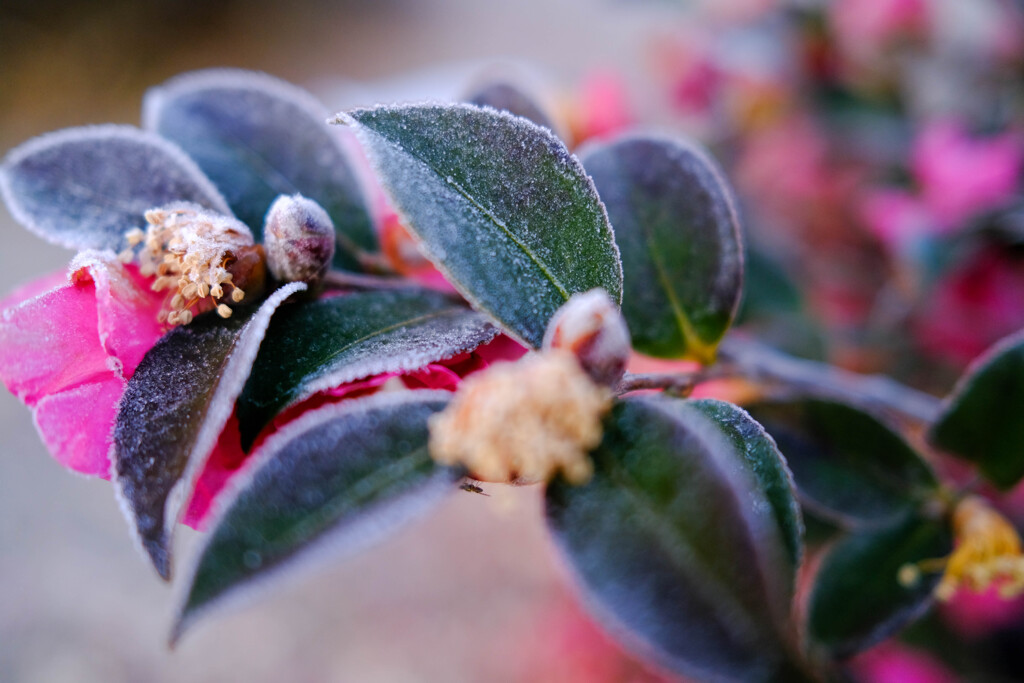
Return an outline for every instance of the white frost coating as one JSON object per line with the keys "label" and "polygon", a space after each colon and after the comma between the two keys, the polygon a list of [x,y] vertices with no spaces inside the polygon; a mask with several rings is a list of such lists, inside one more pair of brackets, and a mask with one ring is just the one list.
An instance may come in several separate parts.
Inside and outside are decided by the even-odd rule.
{"label": "white frost coating", "polygon": [[287,405],[294,405],[319,392],[335,388],[343,384],[387,372],[408,372],[419,369],[428,364],[445,361],[461,353],[465,353],[491,341],[497,336],[499,329],[482,318],[475,320],[469,320],[457,329],[445,328],[443,332],[432,335],[414,349],[407,345],[400,354],[379,352],[372,348],[367,348],[364,359],[345,365],[336,371],[312,379],[303,385],[302,391]]}
{"label": "white frost coating", "polygon": [[[175,601],[177,605],[170,642],[172,648],[186,629],[197,620],[212,612],[229,612],[241,609],[282,581],[293,581],[314,572],[328,562],[350,555],[373,545],[422,513],[433,507],[451,492],[448,487],[426,485],[421,488],[427,495],[405,496],[398,502],[390,501],[372,506],[361,513],[357,521],[348,525],[341,525],[319,536],[316,542],[303,548],[274,566],[234,586],[201,607],[185,615],[188,597],[202,558],[213,538],[213,533],[209,533],[194,553]],[[339,418],[357,416],[385,407],[439,400],[450,400],[449,392],[429,390],[380,393],[338,404],[330,404],[302,416],[269,437],[230,480],[212,503],[209,528],[216,529],[241,493],[247,488],[260,468],[268,464],[284,447],[310,430]]]}
{"label": "white frost coating", "polygon": [[184,492],[194,490],[195,481],[202,470],[232,412],[235,401],[245,384],[272,315],[279,305],[293,294],[306,289],[305,283],[291,283],[275,291],[262,305],[240,332],[235,346],[221,376],[188,459],[186,469],[166,500],[164,512],[165,533],[170,540],[184,506]]}
{"label": "white frost coating", "polygon": [[168,161],[177,164],[196,184],[216,211],[233,216],[228,204],[220,192],[192,159],[177,145],[151,132],[125,125],[106,124],[62,129],[33,138],[10,151],[0,166],[0,194],[15,220],[42,239],[69,249],[78,249],[88,245],[73,239],[58,238],[37,224],[32,216],[25,210],[11,186],[11,170],[28,157],[68,143],[87,142],[101,143],[106,140],[127,140],[152,148],[168,157]]}
{"label": "white frost coating", "polygon": [[[583,184],[580,189],[598,206],[601,218],[597,236],[611,251],[615,270],[610,274],[618,286],[613,300],[621,306],[623,275],[621,257],[605,205],[600,199],[593,181],[575,155],[569,152],[551,130],[506,112],[464,103],[450,104],[435,102],[422,102],[417,104],[380,106],[366,111],[402,108],[412,109],[433,107],[477,113],[485,112],[500,120],[520,134],[539,138],[549,145],[565,151],[565,158],[559,160],[564,172]],[[329,123],[352,127],[389,193],[395,194],[387,181],[388,176],[378,146],[385,145],[404,154],[408,154],[402,146],[361,124],[350,114],[343,111],[328,119]],[[424,242],[413,229],[413,238],[423,253],[473,307],[497,318],[494,311],[483,305],[482,301],[443,264],[445,254],[437,247]],[[461,188],[456,189],[471,202],[473,209],[480,212],[502,227],[506,234],[526,252],[519,235],[515,234],[486,207],[479,205]],[[517,331],[510,329],[504,320],[498,319],[505,332],[524,345],[531,346]],[[409,216],[394,200],[392,204],[405,224],[410,225]],[[451,179],[442,177],[430,164],[417,160],[449,185],[454,185]],[[543,270],[550,264],[537,262]]]}

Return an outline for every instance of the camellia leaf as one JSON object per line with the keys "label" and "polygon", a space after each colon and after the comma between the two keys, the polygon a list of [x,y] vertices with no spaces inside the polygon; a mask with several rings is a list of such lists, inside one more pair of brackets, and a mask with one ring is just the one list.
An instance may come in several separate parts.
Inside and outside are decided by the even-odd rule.
{"label": "camellia leaf", "polygon": [[709,399],[688,401],[686,405],[699,410],[715,421],[722,432],[732,443],[734,449],[728,455],[741,454],[742,458],[733,458],[730,462],[745,469],[753,475],[768,500],[787,549],[794,573],[802,558],[804,530],[801,511],[795,496],[793,477],[784,458],[770,435],[742,408],[727,402]]}
{"label": "camellia leaf", "polygon": [[171,569],[170,542],[173,527],[194,483],[232,412],[234,402],[243,387],[273,311],[290,295],[306,288],[303,283],[292,283],[276,291],[256,310],[237,309],[227,321],[212,313],[197,317],[190,325],[173,328],[147,353],[128,382],[119,407],[113,434],[115,471],[118,490],[139,541],[161,576],[169,580]]}
{"label": "camellia leaf", "polygon": [[743,280],[742,245],[739,221],[730,189],[716,163],[707,154],[690,143],[666,137],[631,135],[606,143],[594,143],[579,153],[607,208],[622,256],[625,296],[622,307],[637,350],[653,356],[691,359],[706,363],[713,361],[717,344],[731,324],[739,303]]}
{"label": "camellia leaf", "polygon": [[489,107],[528,119],[539,126],[554,130],[550,120],[539,105],[521,89],[506,81],[492,81],[475,89],[465,98],[467,102],[476,105]]}
{"label": "camellia leaf", "polygon": [[378,107],[339,114],[335,122],[353,125],[409,230],[421,239],[426,255],[476,308],[490,314],[513,336],[536,348],[540,346],[550,317],[572,294],[602,287],[617,301],[621,301],[622,273],[614,237],[601,201],[582,167],[550,131],[507,113],[465,104]]}
{"label": "camellia leaf", "polygon": [[404,291],[371,291],[330,298],[282,311],[273,319],[248,381],[238,401],[237,410],[243,448],[248,449],[261,429],[282,409],[317,392],[380,373],[410,371],[473,349],[493,339],[497,331],[483,315],[474,312],[438,292],[411,289]]}
{"label": "camellia leaf", "polygon": [[603,443],[592,452],[595,471],[590,483],[578,487],[555,480],[547,490],[547,517],[556,540],[580,582],[589,607],[602,622],[639,653],[678,673],[700,679],[739,681],[803,680],[792,661],[793,638],[789,615],[794,566],[769,495],[760,484],[749,456],[758,449],[738,448],[735,436],[739,415],[710,404],[699,406],[667,399],[646,397],[618,402],[606,420]]}
{"label": "camellia leaf", "polygon": [[816,576],[810,599],[808,633],[813,642],[836,658],[846,657],[880,642],[924,614],[932,603],[932,592],[942,575],[924,572],[915,586],[902,586],[897,578],[902,566],[928,559],[947,556],[952,551],[952,537],[945,522],[922,519],[911,512],[882,527],[855,533],[839,541],[826,555]]}
{"label": "camellia leaf", "polygon": [[462,471],[436,465],[428,452],[428,418],[446,405],[448,393],[419,390],[382,394],[323,407],[296,420],[268,439],[217,503],[221,510],[194,567],[172,637],[175,641],[189,624],[212,608],[238,602],[254,590],[321,557],[349,553],[365,547],[426,511],[454,489]]}
{"label": "camellia leaf", "polygon": [[1002,490],[1012,488],[1024,475],[1024,421],[1021,417],[1021,409],[1024,404],[1024,330],[1001,341],[973,363],[944,404],[942,412],[930,432],[931,441],[946,451],[977,463],[982,473]]}
{"label": "camellia leaf", "polygon": [[362,188],[337,135],[325,122],[328,111],[306,91],[265,74],[238,70],[218,69],[183,74],[147,92],[143,109],[144,127],[180,144],[221,189],[238,217],[258,236],[262,233],[264,216],[277,195],[303,194],[321,204],[333,221],[338,235],[335,264],[348,269],[359,268],[358,254],[377,249],[376,238]]}
{"label": "camellia leaf", "polygon": [[120,251],[124,245],[124,233],[135,227],[145,227],[144,213],[149,209],[172,202],[189,201],[218,212],[231,215],[227,203],[200,168],[175,145],[153,134],[129,126],[106,125],[66,129],[32,139],[11,151],[0,167],[0,193],[15,219],[31,231],[51,243],[76,250],[91,249]]}
{"label": "camellia leaf", "polygon": [[873,416],[846,404],[822,399],[803,398],[792,400],[763,401],[746,407],[749,412],[774,438],[792,470],[801,500],[808,508],[824,518],[847,527],[890,521],[916,505],[937,487],[938,483],[929,466],[902,438]]}

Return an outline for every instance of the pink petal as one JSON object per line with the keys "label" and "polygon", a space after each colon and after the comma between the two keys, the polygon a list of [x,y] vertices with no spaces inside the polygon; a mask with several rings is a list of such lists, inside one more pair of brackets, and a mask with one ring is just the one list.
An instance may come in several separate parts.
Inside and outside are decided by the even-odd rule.
{"label": "pink petal", "polygon": [[202,530],[210,512],[213,500],[235,473],[241,468],[248,456],[241,448],[237,419],[233,414],[221,433],[215,447],[198,478],[182,522],[191,527]]}
{"label": "pink petal", "polygon": [[[149,291],[134,272],[121,265],[111,253],[87,252],[74,259],[67,284],[19,301],[10,296],[4,303],[13,305],[0,313],[0,380],[32,410],[43,441],[57,461],[84,474],[105,477],[108,473],[109,435],[126,376],[131,374],[144,354],[162,334],[155,317],[163,298]],[[18,289],[19,294],[34,294],[45,280]]]}

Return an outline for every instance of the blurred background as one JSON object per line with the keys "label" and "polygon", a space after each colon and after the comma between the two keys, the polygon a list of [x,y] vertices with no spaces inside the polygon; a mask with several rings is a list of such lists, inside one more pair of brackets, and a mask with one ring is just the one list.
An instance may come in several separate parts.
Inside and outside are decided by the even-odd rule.
{"label": "blurred background", "polygon": [[[261,70],[307,87],[331,110],[381,101],[459,97],[494,78],[511,78],[544,106],[556,130],[571,146],[642,124],[695,136],[710,147],[737,188],[748,234],[748,286],[740,327],[794,354],[869,372],[885,372],[925,390],[944,394],[969,360],[997,339],[1024,326],[1024,4],[1019,0],[532,0],[477,2],[470,0],[226,1],[78,2],[0,0],[0,151],[56,128],[106,122],[137,123],[145,89],[183,71],[222,65]],[[134,549],[108,483],[70,476],[48,457],[23,406],[3,391],[0,407],[0,681],[662,681],[612,644],[580,613],[543,530],[538,490],[486,487],[489,497],[462,492],[431,516],[376,549],[331,567],[236,614],[200,624],[171,654],[165,646],[174,595]],[[857,661],[853,671],[864,681],[924,680],[1021,680],[1024,602],[1000,603],[984,595],[958,599],[908,634]],[[0,210],[0,292],[65,265],[72,255],[39,241],[17,226]],[[1024,495],[1016,491],[998,503],[1019,525],[1024,519]],[[197,534],[184,530],[178,557],[187,556]]]}

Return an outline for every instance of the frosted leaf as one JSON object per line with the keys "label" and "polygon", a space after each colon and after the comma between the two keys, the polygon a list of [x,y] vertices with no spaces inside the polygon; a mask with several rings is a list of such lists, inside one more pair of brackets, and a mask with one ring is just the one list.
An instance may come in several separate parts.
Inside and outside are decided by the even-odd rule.
{"label": "frosted leaf", "polygon": [[146,354],[128,383],[121,401],[113,433],[113,460],[118,492],[138,540],[161,576],[168,580],[171,570],[170,542],[173,528],[192,488],[232,411],[235,399],[242,390],[274,310],[291,294],[306,289],[303,283],[293,283],[278,290],[257,309],[240,310],[227,321],[212,313],[197,318],[189,325],[172,329]]}
{"label": "frosted leaf", "polygon": [[611,227],[596,191],[577,160],[550,131],[511,114],[464,104],[452,105],[428,104],[361,109],[337,115],[336,122],[353,126],[408,227],[422,241],[425,254],[475,307],[493,316],[512,336],[538,348],[550,317],[573,294],[602,286],[617,303],[621,300],[621,266]]}
{"label": "frosted leaf", "polygon": [[307,414],[276,432],[254,455],[216,502],[218,510],[206,542],[197,555],[172,635],[172,642],[194,621],[211,610],[244,604],[254,595],[340,555],[349,555],[374,543],[433,508],[456,487],[461,471],[435,465],[427,450],[427,419],[444,407],[449,394],[422,390],[383,394],[327,406]]}
{"label": "frosted leaf", "polygon": [[265,74],[240,70],[216,69],[183,74],[147,91],[143,107],[144,127],[180,144],[223,191],[232,209],[260,237],[266,212],[277,195],[304,194],[325,208],[337,231],[338,243],[334,264],[350,269],[358,268],[357,253],[378,248],[363,190],[336,131],[325,125],[326,109],[309,92]]}
{"label": "frosted leaf", "polygon": [[409,290],[363,292],[321,300],[282,311],[272,322],[249,379],[238,401],[237,412],[243,447],[248,448],[265,425],[284,408],[318,392],[381,373],[411,371],[473,349],[492,340],[498,331],[483,315],[469,310],[437,292]]}
{"label": "frosted leaf", "polygon": [[227,203],[207,177],[176,145],[153,134],[128,126],[106,125],[65,129],[33,139],[10,151],[0,168],[0,193],[15,219],[31,231],[48,241],[71,249],[110,249],[116,252],[124,246],[124,232],[145,226],[143,214],[152,207],[179,201],[188,201],[224,214],[231,214]]}
{"label": "frosted leaf", "polygon": [[742,236],[732,193],[716,163],[699,147],[679,139],[647,135],[628,135],[607,143],[598,143],[585,147],[579,154],[603,198],[614,227],[623,262],[624,286],[623,312],[631,331],[634,347],[643,353],[663,357],[685,357],[707,363],[714,359],[715,349],[734,318],[742,290]]}

